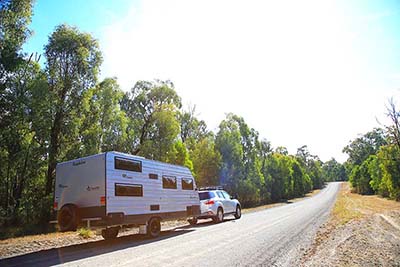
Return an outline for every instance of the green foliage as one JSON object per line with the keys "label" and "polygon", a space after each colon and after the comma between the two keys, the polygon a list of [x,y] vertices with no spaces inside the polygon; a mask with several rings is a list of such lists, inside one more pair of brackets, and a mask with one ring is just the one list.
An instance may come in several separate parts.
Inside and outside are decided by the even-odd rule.
{"label": "green foliage", "polygon": [[[323,184],[321,162],[308,154],[301,158],[288,155],[287,149],[280,147],[278,149],[279,153],[271,153],[271,148],[267,141],[259,141],[257,132],[253,129],[249,128],[244,119],[233,114],[228,114],[226,120],[221,122],[216,138],[216,147],[221,155],[222,164],[220,178],[220,183],[238,194],[244,205],[253,205],[297,197],[302,196],[314,188],[321,188]],[[315,186],[312,184],[315,180]]]}
{"label": "green foliage", "polygon": [[183,111],[179,114],[180,128],[181,129],[180,136],[183,143],[185,143],[189,150],[193,150],[197,142],[210,135],[210,133],[207,129],[206,123],[202,120],[198,120],[195,116],[195,106],[193,107],[189,107],[189,111]]}
{"label": "green foliage", "polygon": [[97,77],[102,58],[97,41],[89,34],[80,32],[76,28],[65,25],[59,25],[49,38],[49,42],[45,47],[45,54],[47,61],[46,71],[49,83],[49,90],[54,96],[52,106],[51,127],[50,134],[48,164],[46,187],[46,194],[51,194],[54,182],[54,174],[56,163],[60,159],[73,157],[77,155],[76,144],[79,139],[79,130],[83,123],[84,117],[80,116],[83,97],[86,91],[97,83]]}
{"label": "green foliage", "polygon": [[175,141],[177,140],[177,136],[179,133],[179,123],[177,119],[176,114],[175,107],[170,104],[164,104],[158,108],[153,112],[151,120],[151,124],[147,130],[147,138],[142,143],[139,155],[152,159],[164,161],[168,161],[169,154],[173,153]]}
{"label": "green foliage", "polygon": [[347,181],[348,179],[345,166],[344,165],[339,163],[333,158],[332,159],[322,164],[322,170],[323,176],[325,181],[329,182],[334,181]]}
{"label": "green foliage", "polygon": [[219,184],[219,174],[221,163],[221,156],[219,152],[215,148],[214,139],[209,137],[203,139],[196,143],[194,148],[191,153],[191,157],[193,161],[194,175],[195,173],[196,180],[199,186],[211,186]]}
{"label": "green foliage", "polygon": [[173,146],[172,148],[167,154],[166,162],[172,163],[174,164],[188,167],[193,173],[194,170],[193,163],[191,159],[190,158],[189,153],[185,145],[185,144],[180,141],[176,141]]}
{"label": "green foliage", "polygon": [[376,154],[380,147],[386,144],[387,142],[385,138],[383,129],[376,128],[371,131],[360,137],[355,139],[348,145],[342,150],[349,155],[348,163],[354,165],[361,165],[363,161],[367,159],[371,155]]}
{"label": "green foliage", "polygon": [[133,130],[128,128],[130,122],[125,113],[120,107],[120,101],[122,101],[124,94],[117,83],[116,79],[107,78],[95,87],[91,88],[84,93],[81,107],[84,120],[80,129],[80,133],[82,142],[76,150],[81,150],[81,156],[99,153],[103,151],[115,151],[128,152],[130,144],[130,137],[134,135]]}
{"label": "green foliage", "polygon": [[20,52],[22,46],[32,33],[28,26],[31,21],[33,0],[2,0],[0,3],[0,83],[4,82],[3,78],[9,75],[12,75],[14,71],[20,68],[20,64],[24,64],[23,56]]}
{"label": "green foliage", "polygon": [[90,229],[84,228],[79,228],[77,231],[78,235],[85,239],[86,239],[90,238],[94,236],[94,234]]}
{"label": "green foliage", "polygon": [[[376,193],[384,197],[389,197],[396,200],[400,200],[400,158],[399,147],[397,141],[397,131],[395,126],[388,127],[388,134],[385,138],[382,130],[375,129],[364,136],[355,140],[351,144],[351,149],[345,148],[350,157],[347,163],[350,173],[349,178],[354,191],[361,194],[369,194]],[[390,116],[400,116],[396,112]],[[392,107],[394,111],[396,108]]]}
{"label": "green foliage", "polygon": [[364,161],[361,165],[357,165],[353,168],[351,173],[349,177],[349,180],[355,192],[361,194],[370,194],[374,193],[370,185],[371,177],[371,176],[368,170],[368,166],[371,160],[370,156],[368,159]]}
{"label": "green foliage", "polygon": [[[132,89],[130,93],[125,94],[121,102],[121,107],[131,121],[131,128],[136,135],[132,141],[132,145],[130,149],[130,153],[135,154],[140,154],[155,159],[161,159],[165,157],[162,153],[169,151],[172,147],[177,137],[176,136],[180,131],[178,119],[178,110],[181,106],[181,102],[180,98],[175,91],[173,83],[169,81],[157,81],[153,82],[143,81],[138,81]],[[153,138],[157,138],[157,148],[152,145]],[[169,137],[164,138],[159,135],[164,133]],[[158,129],[155,125],[162,127],[162,129]],[[168,123],[172,123],[169,127]]]}
{"label": "green foliage", "polygon": [[388,194],[390,198],[394,199],[398,201],[400,200],[400,153],[399,148],[395,145],[388,146],[383,146],[377,155],[380,163],[379,166],[381,170],[382,177],[380,183],[378,187],[378,193],[380,193],[384,196]]}

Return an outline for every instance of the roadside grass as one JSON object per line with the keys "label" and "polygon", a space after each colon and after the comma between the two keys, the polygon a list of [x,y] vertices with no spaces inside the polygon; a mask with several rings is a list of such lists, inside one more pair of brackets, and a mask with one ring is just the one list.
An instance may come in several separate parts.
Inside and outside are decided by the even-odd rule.
{"label": "roadside grass", "polygon": [[341,188],[339,193],[334,207],[332,213],[333,220],[337,222],[341,225],[345,224],[354,219],[358,219],[362,217],[362,213],[358,210],[360,205],[353,200],[354,196],[352,196],[349,190],[349,187],[347,183],[341,184]]}
{"label": "roadside grass", "polygon": [[362,219],[367,215],[378,213],[382,213],[386,211],[391,210],[400,209],[400,203],[395,201],[386,199],[375,195],[361,195],[351,192],[349,182],[345,182],[341,184],[341,188],[339,193],[334,207],[332,211],[332,220],[336,222],[341,225],[345,224],[352,220]]}
{"label": "roadside grass", "polygon": [[397,218],[400,211],[400,202],[383,198],[375,195],[361,195],[351,192],[350,184],[347,182],[343,182],[338,193],[337,198],[328,221],[320,227],[310,248],[305,251],[302,257],[300,266],[399,266],[390,263],[396,262],[400,262],[398,257],[399,233],[396,229],[400,229]]}
{"label": "roadside grass", "polygon": [[92,232],[90,229],[84,228],[79,228],[77,231],[78,235],[84,238],[84,239],[88,239],[94,236],[93,230]]}

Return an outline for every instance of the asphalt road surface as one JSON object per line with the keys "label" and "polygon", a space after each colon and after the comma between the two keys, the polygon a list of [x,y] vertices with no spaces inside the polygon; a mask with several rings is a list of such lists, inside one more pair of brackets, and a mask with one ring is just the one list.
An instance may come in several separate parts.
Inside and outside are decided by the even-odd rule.
{"label": "asphalt road surface", "polygon": [[57,249],[37,252],[0,261],[0,266],[19,266],[23,265],[36,266],[45,266],[62,264],[68,266],[200,266],[296,266],[303,252],[311,243],[318,228],[328,217],[330,210],[334,204],[340,183],[330,183],[326,188],[313,197],[287,205],[245,214],[238,221],[227,217],[223,223],[217,224],[206,222],[193,227],[187,226],[169,231],[163,231],[159,238],[149,239],[139,235],[124,236],[110,241],[100,241]]}

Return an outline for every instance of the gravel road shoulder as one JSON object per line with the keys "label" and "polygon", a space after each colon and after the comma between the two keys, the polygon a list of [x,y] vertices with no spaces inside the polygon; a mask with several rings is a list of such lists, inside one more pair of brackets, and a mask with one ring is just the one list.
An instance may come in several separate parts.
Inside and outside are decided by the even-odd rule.
{"label": "gravel road shoulder", "polygon": [[375,196],[363,196],[351,193],[348,183],[344,183],[338,196],[338,198],[329,221],[322,226],[317,234],[312,247],[305,252],[301,261],[303,266],[400,266],[400,203]]}

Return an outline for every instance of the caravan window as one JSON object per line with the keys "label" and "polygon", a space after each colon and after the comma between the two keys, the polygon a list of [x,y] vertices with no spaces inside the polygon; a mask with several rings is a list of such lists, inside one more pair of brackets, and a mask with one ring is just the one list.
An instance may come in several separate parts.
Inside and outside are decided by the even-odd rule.
{"label": "caravan window", "polygon": [[158,175],[153,173],[150,173],[149,175],[149,179],[158,179]]}
{"label": "caravan window", "polygon": [[177,189],[177,184],[176,177],[172,176],[167,176],[163,175],[162,177],[163,181],[163,188],[168,189]]}
{"label": "caravan window", "polygon": [[115,169],[125,170],[130,171],[138,172],[142,172],[142,162],[137,160],[130,159],[118,157],[115,157],[114,160],[115,165]]}
{"label": "caravan window", "polygon": [[182,189],[185,190],[192,190],[194,189],[193,184],[193,179],[183,178],[182,181]]}
{"label": "caravan window", "polygon": [[129,196],[142,197],[143,195],[143,190],[142,185],[132,184],[124,184],[116,183],[115,186],[115,196]]}

